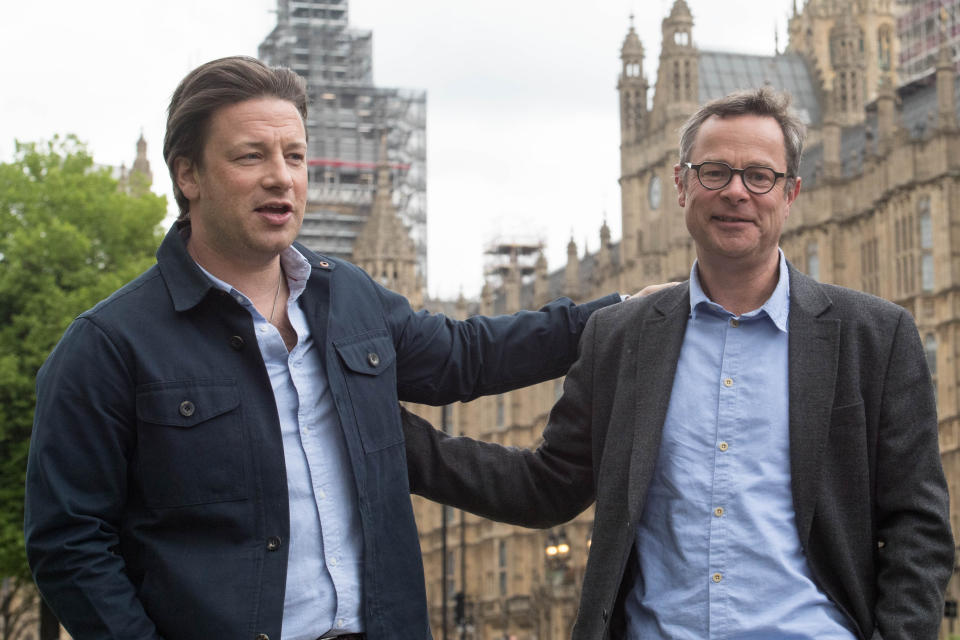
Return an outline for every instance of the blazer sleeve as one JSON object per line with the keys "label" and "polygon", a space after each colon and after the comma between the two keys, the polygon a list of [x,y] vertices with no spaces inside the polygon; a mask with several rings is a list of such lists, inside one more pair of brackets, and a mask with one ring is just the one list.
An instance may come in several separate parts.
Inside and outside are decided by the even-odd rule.
{"label": "blazer sleeve", "polygon": [[41,594],[73,638],[136,638],[140,640],[160,640],[160,635],[146,613],[125,571],[124,561],[118,550],[119,534],[126,499],[129,458],[135,436],[134,392],[119,352],[103,332],[88,319],[80,318],[71,326],[40,371],[37,380],[37,405],[28,458],[25,493],[25,536],[27,557]]}
{"label": "blazer sleeve", "polygon": [[884,381],[878,437],[875,509],[877,545],[877,596],[875,613],[877,630],[884,640],[905,640],[936,639],[941,621],[944,591],[953,569],[954,548],[949,521],[949,500],[938,447],[938,424],[934,394],[917,329],[907,313],[902,311],[894,338]]}
{"label": "blazer sleeve", "polygon": [[593,366],[593,339],[596,323],[592,318],[587,324],[581,343],[581,354],[565,378],[563,395],[552,410],[540,445],[534,450],[503,446],[462,437],[451,437],[435,429],[423,419],[402,408],[402,415],[411,492],[441,503],[448,504],[486,518],[523,526],[544,528],[568,521],[589,506],[595,497],[591,442],[591,414]]}

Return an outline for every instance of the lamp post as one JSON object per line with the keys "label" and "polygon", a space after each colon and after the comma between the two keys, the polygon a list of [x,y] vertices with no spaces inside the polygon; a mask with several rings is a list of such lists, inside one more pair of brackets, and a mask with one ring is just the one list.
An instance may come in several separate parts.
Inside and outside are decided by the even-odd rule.
{"label": "lamp post", "polygon": [[557,584],[566,571],[569,556],[571,549],[564,530],[562,529],[557,533],[551,532],[548,536],[544,550],[548,575],[549,575],[553,584]]}

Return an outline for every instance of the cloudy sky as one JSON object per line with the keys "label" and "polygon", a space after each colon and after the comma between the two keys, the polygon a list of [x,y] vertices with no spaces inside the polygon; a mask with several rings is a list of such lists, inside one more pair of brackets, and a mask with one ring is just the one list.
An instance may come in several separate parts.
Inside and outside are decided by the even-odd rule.
{"label": "cloudy sky", "polygon": [[[619,143],[616,79],[619,69],[619,50],[632,15],[646,51],[645,74],[654,84],[662,23],[674,0],[602,0],[596,3],[568,0],[350,0],[350,22],[354,27],[374,30],[374,83],[384,86],[427,90],[429,290],[433,296],[477,295],[483,282],[483,249],[499,237],[524,237],[544,242],[550,270],[563,267],[570,236],[593,252],[598,248],[600,227],[605,216],[616,240],[620,238]],[[3,2],[0,11],[0,162],[11,159],[15,140],[30,141],[73,132],[86,142],[99,164],[131,164],[141,129],[148,142],[156,192],[172,197],[161,153],[165,107],[179,79],[199,63],[226,55],[253,54],[275,22],[275,0],[47,0],[43,2]],[[694,41],[700,47],[772,55],[778,30],[782,49],[792,0],[687,0],[694,16]]]}

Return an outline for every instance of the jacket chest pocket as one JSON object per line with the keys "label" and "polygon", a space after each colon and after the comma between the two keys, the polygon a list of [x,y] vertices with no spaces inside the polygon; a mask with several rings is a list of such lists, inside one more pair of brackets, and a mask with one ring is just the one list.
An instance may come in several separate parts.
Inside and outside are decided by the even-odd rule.
{"label": "jacket chest pocket", "polygon": [[402,442],[402,430],[400,425],[396,387],[395,351],[391,336],[384,330],[376,330],[335,341],[334,345],[342,363],[351,405],[364,451],[368,453],[380,450]]}
{"label": "jacket chest pocket", "polygon": [[156,508],[182,506],[246,499],[244,443],[239,391],[233,380],[198,380],[155,383],[137,389],[136,404],[138,423],[138,473],[146,506]]}

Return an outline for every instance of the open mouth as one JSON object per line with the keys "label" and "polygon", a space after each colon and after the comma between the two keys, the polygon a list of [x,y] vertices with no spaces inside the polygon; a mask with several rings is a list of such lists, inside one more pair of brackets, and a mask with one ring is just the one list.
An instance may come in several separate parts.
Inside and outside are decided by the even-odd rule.
{"label": "open mouth", "polygon": [[288,213],[292,211],[292,205],[281,203],[276,204],[267,204],[256,208],[255,211],[266,214],[281,215]]}

